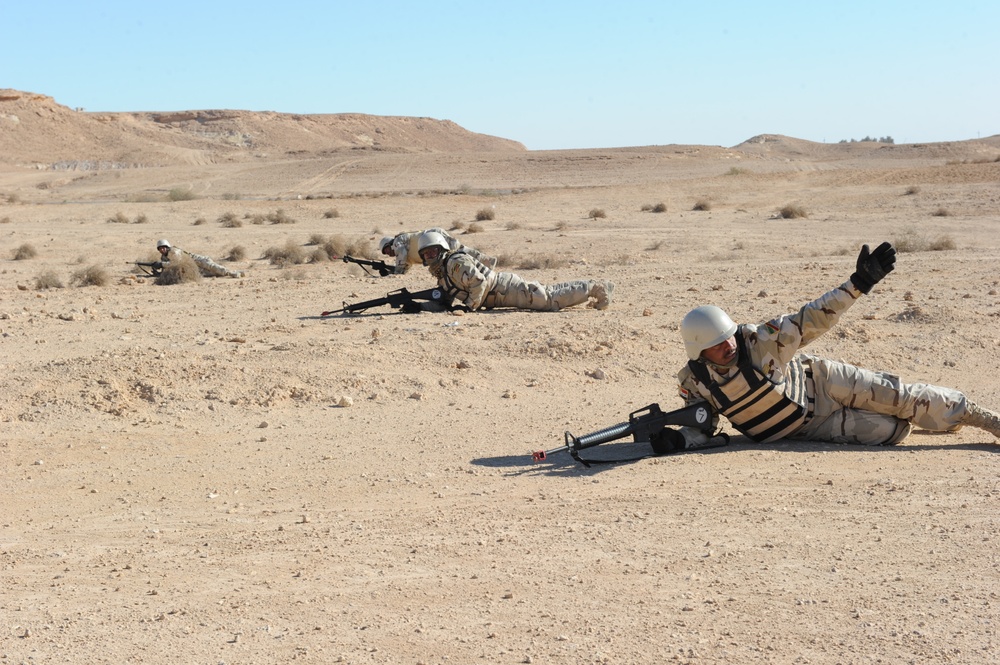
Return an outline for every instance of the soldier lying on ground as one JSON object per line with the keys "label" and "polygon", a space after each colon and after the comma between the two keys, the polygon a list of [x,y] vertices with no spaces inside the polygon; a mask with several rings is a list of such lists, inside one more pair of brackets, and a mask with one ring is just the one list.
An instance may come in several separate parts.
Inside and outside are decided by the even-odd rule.
{"label": "soldier lying on ground", "polygon": [[516,274],[494,271],[465,250],[451,250],[446,238],[436,231],[428,231],[421,235],[418,245],[418,251],[423,263],[437,280],[441,288],[457,308],[467,311],[505,307],[536,310],[555,311],[583,303],[593,298],[595,308],[602,310],[610,305],[614,284],[606,280],[577,280],[546,286],[536,282],[527,282]]}
{"label": "soldier lying on ground", "polygon": [[[897,375],[859,368],[848,364],[797,352],[835,325],[844,312],[894,269],[896,251],[887,241],[870,253],[867,244],[862,248],[855,271],[845,283],[793,313],[759,324],[736,325],[724,311],[714,306],[700,306],[687,314],[680,327],[689,361],[677,374],[681,395],[688,405],[705,401],[727,418],[735,428],[758,443],[784,438],[870,445],[893,445],[905,439],[914,425],[931,431],[955,431],[968,424],[1000,437],[1000,415],[979,406],[958,390],[920,383],[904,384]],[[692,428],[684,428],[675,434],[694,444],[706,435]]]}
{"label": "soldier lying on ground", "polygon": [[158,265],[154,264],[154,268],[161,269],[165,267],[172,261],[177,261],[184,256],[190,257],[198,267],[201,273],[206,276],[227,276],[235,278],[244,277],[246,273],[231,270],[217,263],[207,256],[192,253],[173,246],[165,239],[160,239],[157,244],[157,249],[160,253],[161,259]]}
{"label": "soldier lying on ground", "polygon": [[471,247],[465,246],[458,240],[439,227],[422,232],[401,233],[393,237],[383,237],[379,244],[379,250],[383,255],[395,258],[395,274],[402,274],[408,271],[410,267],[421,263],[418,244],[422,234],[426,232],[435,232],[439,234],[445,239],[450,250],[463,250],[490,268],[496,268],[497,258],[486,255]]}

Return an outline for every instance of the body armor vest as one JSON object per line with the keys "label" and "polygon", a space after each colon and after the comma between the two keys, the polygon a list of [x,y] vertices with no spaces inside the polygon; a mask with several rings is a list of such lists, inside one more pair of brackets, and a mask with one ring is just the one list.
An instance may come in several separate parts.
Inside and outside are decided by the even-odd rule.
{"label": "body armor vest", "polygon": [[[460,288],[451,280],[448,269],[448,261],[457,254],[472,255],[465,253],[464,248],[450,253],[443,262],[441,267],[443,286],[446,294],[451,300],[459,302],[464,302],[470,295],[468,291]],[[484,264],[481,264],[483,274],[487,282],[496,282],[493,278],[493,271]]]}
{"label": "body armor vest", "polygon": [[735,336],[738,349],[736,375],[721,384],[712,379],[706,366],[698,361],[689,361],[688,365],[694,375],[710,392],[720,411],[739,431],[757,442],[769,442],[793,433],[805,424],[808,413],[806,408],[792,400],[784,393],[783,385],[776,385],[752,365],[750,354],[740,327]]}

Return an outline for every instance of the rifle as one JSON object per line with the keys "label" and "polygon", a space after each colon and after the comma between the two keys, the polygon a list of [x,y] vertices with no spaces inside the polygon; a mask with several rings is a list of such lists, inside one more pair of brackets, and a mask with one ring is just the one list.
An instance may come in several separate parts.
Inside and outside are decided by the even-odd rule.
{"label": "rifle", "polygon": [[139,268],[147,276],[157,277],[162,273],[163,267],[162,262],[141,262],[137,261],[132,263]]}
{"label": "rifle", "polygon": [[347,255],[341,257],[344,263],[354,263],[362,267],[365,272],[374,277],[375,275],[368,270],[368,267],[372,267],[383,277],[390,275],[394,272],[394,267],[388,265],[383,261],[379,261],[360,259]]}
{"label": "rifle", "polygon": [[395,309],[400,309],[405,313],[417,313],[423,311],[445,310],[446,298],[441,289],[435,288],[411,293],[405,287],[397,290],[389,292],[385,297],[352,304],[345,303],[341,309],[321,312],[321,316],[327,316],[340,313],[353,314],[372,308],[388,305]]}
{"label": "rifle", "polygon": [[[708,403],[699,403],[666,413],[662,412],[658,404],[653,403],[628,415],[630,420],[595,432],[577,437],[565,431],[565,445],[548,451],[533,452],[532,459],[536,462],[543,461],[551,454],[567,450],[574,459],[589,468],[592,463],[609,463],[635,460],[583,460],[578,451],[632,435],[634,443],[647,443],[652,446],[654,455],[663,455],[688,450],[723,446],[729,444],[729,437],[725,433],[710,438],[706,443],[698,445],[687,445],[681,437],[669,436],[667,432],[677,432],[666,426],[671,425],[694,427],[707,434],[713,432],[712,411]],[[633,459],[642,459],[646,456]]]}

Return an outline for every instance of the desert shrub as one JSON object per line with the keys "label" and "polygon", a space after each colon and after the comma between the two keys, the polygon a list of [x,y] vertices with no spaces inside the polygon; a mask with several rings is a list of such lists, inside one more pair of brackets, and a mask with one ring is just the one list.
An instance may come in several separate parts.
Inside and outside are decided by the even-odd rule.
{"label": "desert shrub", "polygon": [[200,217],[196,219],[195,219],[193,223],[194,226],[198,226],[203,225],[207,223],[207,221],[204,217]]}
{"label": "desert shrub", "polygon": [[323,218],[328,219],[339,218],[340,214],[337,209],[329,209],[323,213]]}
{"label": "desert shrub", "polygon": [[183,256],[181,259],[172,261],[167,264],[156,279],[154,283],[158,285],[173,285],[200,281],[202,277],[201,272],[195,262],[189,256]]}
{"label": "desert shrub", "polygon": [[132,223],[139,224],[145,224],[149,222],[148,217],[143,213],[139,213],[135,218]]}
{"label": "desert shrub", "polygon": [[64,284],[55,272],[50,270],[39,274],[35,279],[35,290],[42,290],[54,288],[64,288]]}
{"label": "desert shrub", "polygon": [[664,246],[665,242],[664,240],[656,240],[649,245],[646,249],[646,251],[656,251],[660,249]]}
{"label": "desert shrub", "polygon": [[932,239],[912,228],[908,228],[899,235],[893,237],[892,242],[898,252],[903,253],[929,251],[941,251],[955,249],[956,244],[953,238],[948,235],[942,235]]}
{"label": "desert shrub", "polygon": [[905,195],[913,195],[917,194],[921,191],[919,186],[911,185],[905,191]]}
{"label": "desert shrub", "polygon": [[588,218],[593,219],[602,219],[606,218],[606,213],[603,209],[595,208],[590,210],[588,214]]}
{"label": "desert shrub", "polygon": [[263,225],[267,220],[265,216],[261,214],[255,214],[248,217],[251,224],[256,225]]}
{"label": "desert shrub", "polygon": [[274,212],[267,215],[267,220],[273,224],[294,224],[298,222],[293,218],[289,217],[283,209],[279,209]]}
{"label": "desert shrub", "polygon": [[240,200],[242,197],[242,195],[238,193],[233,193],[225,193],[221,196],[223,200]]}
{"label": "desert shrub", "polygon": [[19,246],[15,251],[13,256],[13,260],[25,260],[37,257],[37,251],[34,246],[28,243],[26,243]]}
{"label": "desert shrub", "polygon": [[465,232],[467,234],[480,233],[485,231],[484,227],[480,224],[476,223],[471,223],[468,227]]}
{"label": "desert shrub", "polygon": [[229,261],[241,261],[245,260],[246,256],[246,249],[242,246],[238,245],[231,248],[224,258],[224,260]]}
{"label": "desert shrub", "polygon": [[217,220],[220,225],[225,228],[239,228],[243,226],[242,220],[234,213],[230,211],[223,214]]}
{"label": "desert shrub", "polygon": [[188,188],[172,188],[167,195],[168,201],[186,201],[193,200],[197,198],[193,191]]}
{"label": "desert shrub", "polygon": [[367,240],[360,238],[349,240],[343,236],[338,234],[330,237],[320,246],[331,260],[335,260],[347,255],[357,258],[370,258],[374,256],[369,247]]}
{"label": "desert shrub", "polygon": [[806,210],[801,206],[793,204],[788,204],[781,208],[778,213],[778,216],[785,219],[791,219],[804,218],[808,217]]}
{"label": "desert shrub", "polygon": [[937,208],[932,214],[936,217],[946,217],[951,215],[950,211],[942,207]]}
{"label": "desert shrub", "polygon": [[463,231],[467,228],[468,224],[462,221],[455,221],[448,230],[451,231]]}
{"label": "desert shrub", "polygon": [[564,220],[556,223],[552,230],[556,231],[564,231],[570,228],[569,223]]}
{"label": "desert shrub", "polygon": [[476,212],[475,217],[476,221],[483,221],[494,220],[496,215],[495,209],[491,208],[482,208]]}
{"label": "desert shrub", "polygon": [[644,204],[640,207],[640,211],[645,212],[650,212],[652,209],[652,204]]}
{"label": "desert shrub", "polygon": [[0,224],[10,224],[12,220],[9,216],[5,216],[1,218],[0,219]]}
{"label": "desert shrub", "polygon": [[309,254],[307,260],[308,263],[321,263],[330,261],[337,257],[331,257],[323,247],[315,247]]}
{"label": "desert shrub", "polygon": [[114,216],[110,217],[107,221],[108,223],[129,224],[130,222],[129,218],[123,213],[119,211]]}
{"label": "desert shrub", "polygon": [[661,202],[656,204],[651,207],[651,212],[656,213],[662,213],[667,211],[667,205]]}
{"label": "desert shrub", "polygon": [[110,280],[109,274],[103,267],[96,265],[91,266],[75,271],[71,276],[70,283],[79,286],[104,286],[108,284]]}
{"label": "desert shrub", "polygon": [[522,227],[520,223],[514,222],[508,222],[505,226],[506,230],[511,231],[516,230],[520,230]]}
{"label": "desert shrub", "polygon": [[306,261],[306,256],[304,250],[298,245],[289,239],[282,248],[274,247],[269,248],[263,253],[263,258],[267,260],[273,265],[280,267],[302,264]]}
{"label": "desert shrub", "polygon": [[751,171],[742,167],[738,167],[734,166],[729,169],[726,173],[726,175],[733,176],[745,175],[751,173]]}
{"label": "desert shrub", "polygon": [[705,199],[698,199],[692,208],[693,211],[707,211],[711,210],[712,206],[711,202]]}
{"label": "desert shrub", "polygon": [[323,245],[326,241],[326,237],[321,234],[313,233],[305,244],[309,246]]}
{"label": "desert shrub", "polygon": [[565,258],[551,255],[542,255],[544,256],[535,255],[521,260],[517,267],[522,270],[562,268],[568,265],[569,261]]}
{"label": "desert shrub", "polygon": [[514,253],[504,253],[496,255],[497,261],[496,267],[499,268],[514,267],[517,263],[517,255]]}

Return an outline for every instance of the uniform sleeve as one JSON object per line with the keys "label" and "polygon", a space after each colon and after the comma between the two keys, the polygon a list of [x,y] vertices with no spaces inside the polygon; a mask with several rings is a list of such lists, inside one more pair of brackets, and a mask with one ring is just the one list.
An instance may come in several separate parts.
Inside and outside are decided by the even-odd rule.
{"label": "uniform sleeve", "polygon": [[481,269],[481,264],[473,258],[463,254],[456,254],[447,264],[448,275],[452,283],[469,294],[463,303],[473,311],[477,310],[482,304],[489,292],[489,285],[486,276]]}
{"label": "uniform sleeve", "polygon": [[687,446],[696,446],[704,444],[719,431],[719,418],[714,404],[701,393],[699,385],[690,369],[685,365],[677,374],[679,394],[684,402],[685,407],[700,403],[708,403],[712,407],[711,434],[706,430],[692,427],[680,427],[679,431],[684,437]]}
{"label": "uniform sleeve", "polygon": [[805,305],[796,313],[785,315],[756,326],[749,326],[750,331],[748,340],[755,356],[772,358],[775,363],[782,365],[788,363],[799,349],[816,339],[829,330],[838,322],[841,315],[856,302],[862,294],[849,279],[848,281],[817,299]]}
{"label": "uniform sleeve", "polygon": [[395,263],[394,274],[405,274],[409,269],[409,243],[407,238],[403,234],[395,238],[392,245],[395,256]]}

